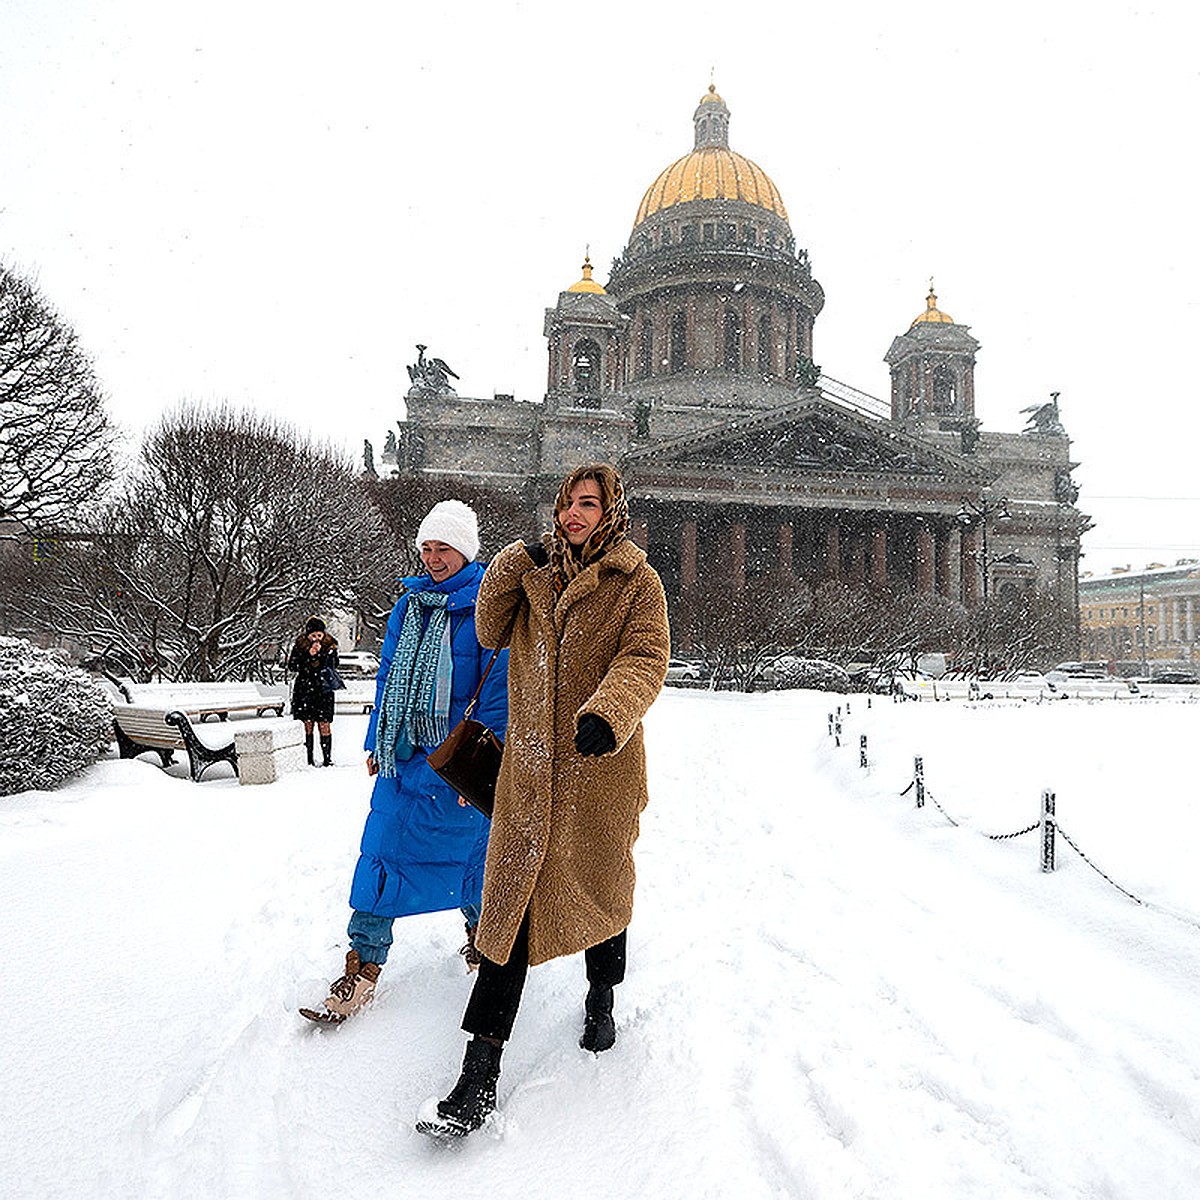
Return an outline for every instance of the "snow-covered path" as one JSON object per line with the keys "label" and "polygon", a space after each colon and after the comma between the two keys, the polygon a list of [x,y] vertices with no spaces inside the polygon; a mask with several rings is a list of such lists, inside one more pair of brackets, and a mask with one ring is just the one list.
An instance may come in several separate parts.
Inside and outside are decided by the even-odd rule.
{"label": "snow-covered path", "polygon": [[[345,896],[369,787],[354,747],[362,723],[338,720],[338,769],[306,772],[264,789],[172,779],[148,763],[105,762],[61,794],[30,793],[0,802],[0,944],[9,1035],[0,1054],[0,1195],[18,1197],[308,1198],[364,1192],[400,1197],[800,1197],[815,1200],[1004,1200],[1028,1197],[1185,1200],[1200,1177],[1200,928],[1128,901],[1073,856],[1051,877],[1037,870],[1035,836],[993,843],[977,832],[1019,829],[1035,818],[1038,786],[1058,786],[1062,822],[1131,889],[1165,907],[1200,915],[1191,854],[1200,820],[1171,783],[1170,738],[1190,735],[1196,707],[873,705],[856,696],[841,750],[825,735],[830,696],[802,693],[750,697],[667,692],[648,718],[653,800],[643,822],[630,976],[618,995],[619,1045],[599,1058],[578,1051],[583,962],[570,959],[535,969],[504,1064],[496,1125],[453,1148],[432,1144],[411,1131],[418,1106],[454,1082],[464,1037],[456,1029],[470,984],[457,955],[462,923],[451,913],[403,921],[373,1009],[337,1031],[307,1026],[294,1007],[317,999],[344,950]],[[898,798],[914,752],[925,754],[931,788],[963,825]],[[870,733],[872,769],[857,767],[858,732]]]}

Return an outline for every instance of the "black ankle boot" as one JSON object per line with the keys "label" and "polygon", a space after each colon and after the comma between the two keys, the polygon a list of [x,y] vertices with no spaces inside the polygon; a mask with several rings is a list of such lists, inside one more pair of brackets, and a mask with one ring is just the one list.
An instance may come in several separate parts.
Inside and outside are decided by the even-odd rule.
{"label": "black ankle boot", "polygon": [[305,736],[305,745],[308,765],[315,765],[314,760],[314,737],[313,733],[309,732]]}
{"label": "black ankle boot", "polygon": [[581,1048],[597,1053],[610,1049],[615,1043],[616,1037],[615,1022],[613,1016],[613,988],[607,985],[594,983],[590,985],[585,1002],[585,1020],[584,1029],[579,1044]]}
{"label": "black ankle boot", "polygon": [[448,1096],[437,1104],[438,1119],[419,1121],[416,1129],[420,1132],[440,1137],[462,1137],[479,1128],[496,1106],[496,1087],[500,1071],[500,1060],[504,1047],[475,1038],[467,1045],[460,1077]]}
{"label": "black ankle boot", "polygon": [[332,734],[319,736],[323,759],[322,766],[327,767],[332,765]]}

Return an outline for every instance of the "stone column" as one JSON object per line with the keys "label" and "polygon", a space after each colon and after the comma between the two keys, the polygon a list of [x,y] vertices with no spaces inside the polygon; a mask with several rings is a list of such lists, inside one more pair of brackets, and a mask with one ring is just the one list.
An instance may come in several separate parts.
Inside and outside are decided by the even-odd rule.
{"label": "stone column", "polygon": [[943,527],[939,527],[936,532],[935,560],[936,564],[935,576],[937,594],[948,597],[953,596],[953,583],[951,575],[950,540],[950,531]]}
{"label": "stone column", "polygon": [[782,522],[778,528],[778,551],[777,562],[779,571],[784,575],[791,577],[794,573],[793,553],[794,545],[794,530],[791,522]]}
{"label": "stone column", "polygon": [[885,525],[877,524],[871,528],[870,537],[871,544],[870,567],[870,581],[872,585],[879,587],[886,586],[888,580],[887,561],[887,531]]}
{"label": "stone column", "polygon": [[1183,600],[1184,608],[1185,634],[1185,640],[1190,646],[1195,640],[1194,602],[1192,597],[1188,597]]}
{"label": "stone column", "polygon": [[827,518],[825,526],[825,544],[824,577],[832,579],[839,579],[841,574],[840,529],[836,516]]}
{"label": "stone column", "polygon": [[745,523],[735,522],[730,525],[728,532],[729,556],[732,584],[735,591],[740,592],[745,591],[746,531]]}
{"label": "stone column", "polygon": [[948,531],[946,537],[945,561],[948,584],[945,596],[955,600],[961,599],[962,590],[962,539],[960,527],[956,523]]}
{"label": "stone column", "polygon": [[1167,601],[1160,599],[1157,602],[1157,640],[1160,645],[1164,644],[1168,641],[1167,618]]}
{"label": "stone column", "polygon": [[866,563],[866,535],[861,526],[853,529],[850,535],[849,556],[849,578],[853,583],[861,584],[865,581],[867,572]]}
{"label": "stone column", "polygon": [[969,606],[976,606],[981,600],[981,578],[979,568],[978,552],[980,537],[978,525],[972,525],[963,531],[961,538],[961,552],[960,556],[962,583],[962,601]]}
{"label": "stone column", "polygon": [[697,581],[697,524],[695,520],[684,520],[680,528],[680,569],[681,589],[684,595],[689,597],[694,593]]}
{"label": "stone column", "polygon": [[915,579],[917,591],[926,594],[931,594],[934,589],[935,561],[935,545],[934,532],[927,521],[918,521],[916,531],[916,548]]}

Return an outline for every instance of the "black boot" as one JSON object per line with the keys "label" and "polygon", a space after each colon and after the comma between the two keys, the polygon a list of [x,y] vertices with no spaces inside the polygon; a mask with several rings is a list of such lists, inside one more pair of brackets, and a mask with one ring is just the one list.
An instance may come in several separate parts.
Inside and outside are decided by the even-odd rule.
{"label": "black boot", "polygon": [[308,765],[315,765],[314,760],[314,736],[311,731],[305,733],[305,745]]}
{"label": "black boot", "polygon": [[607,985],[594,983],[590,985],[585,1002],[585,1021],[583,1033],[579,1042],[580,1048],[597,1053],[608,1050],[615,1044],[616,1036],[615,1022],[613,1016],[613,988]]}
{"label": "black boot", "polygon": [[496,1087],[500,1071],[500,1062],[503,1046],[475,1038],[467,1044],[460,1078],[446,1098],[437,1104],[437,1120],[422,1120],[417,1123],[417,1131],[436,1137],[462,1137],[479,1128],[496,1106]]}
{"label": "black boot", "polygon": [[320,735],[320,742],[323,758],[322,766],[327,767],[332,765],[332,734],[324,735]]}

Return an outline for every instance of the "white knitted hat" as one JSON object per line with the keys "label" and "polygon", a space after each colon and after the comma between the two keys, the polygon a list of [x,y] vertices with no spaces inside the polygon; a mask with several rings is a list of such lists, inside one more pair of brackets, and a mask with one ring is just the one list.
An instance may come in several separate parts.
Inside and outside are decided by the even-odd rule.
{"label": "white knitted hat", "polygon": [[475,513],[466,503],[451,499],[436,503],[420,524],[415,540],[418,551],[425,541],[440,541],[456,549],[470,562],[474,561],[479,551],[478,519]]}

